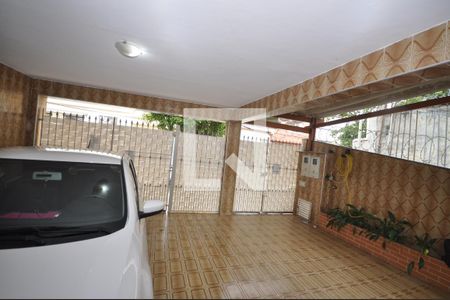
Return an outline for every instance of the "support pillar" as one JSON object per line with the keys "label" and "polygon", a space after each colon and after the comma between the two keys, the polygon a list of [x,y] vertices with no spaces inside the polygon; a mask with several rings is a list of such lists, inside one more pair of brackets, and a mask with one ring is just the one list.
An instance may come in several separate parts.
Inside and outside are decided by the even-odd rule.
{"label": "support pillar", "polygon": [[30,78],[30,83],[27,95],[27,103],[24,107],[24,124],[25,134],[24,139],[25,137],[24,146],[31,146],[35,143],[36,135],[36,127],[39,117],[38,113],[39,101],[39,95],[37,90],[35,87],[35,80]]}
{"label": "support pillar", "polygon": [[[220,197],[220,215],[231,215],[233,212],[233,207],[235,190],[236,182],[237,175],[234,170],[225,163],[223,169],[222,183],[222,187]],[[224,160],[226,160],[230,155],[235,154],[237,157],[239,153],[239,149],[241,126],[241,121],[227,121],[226,135],[225,154]]]}
{"label": "support pillar", "polygon": [[[46,110],[47,102],[47,96],[39,95],[38,94],[37,102],[36,115],[34,116],[35,120],[34,133],[33,141],[33,145],[37,146],[41,146],[41,142],[42,128],[44,120]],[[29,112],[29,117],[33,119],[33,117]]]}
{"label": "support pillar", "polygon": [[308,151],[312,151],[313,149],[313,143],[315,139],[316,131],[316,126],[317,122],[316,118],[311,118],[310,125],[309,135],[307,145],[305,150]]}

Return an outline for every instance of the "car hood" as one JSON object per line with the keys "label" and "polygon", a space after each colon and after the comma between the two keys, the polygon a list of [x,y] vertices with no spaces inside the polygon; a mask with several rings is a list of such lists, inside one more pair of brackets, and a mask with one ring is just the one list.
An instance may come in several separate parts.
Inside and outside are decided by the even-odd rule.
{"label": "car hood", "polygon": [[125,274],[135,274],[135,266],[128,261],[132,236],[122,229],[106,236],[68,243],[36,247],[0,250],[0,297],[11,298],[115,298],[122,296],[121,287]]}

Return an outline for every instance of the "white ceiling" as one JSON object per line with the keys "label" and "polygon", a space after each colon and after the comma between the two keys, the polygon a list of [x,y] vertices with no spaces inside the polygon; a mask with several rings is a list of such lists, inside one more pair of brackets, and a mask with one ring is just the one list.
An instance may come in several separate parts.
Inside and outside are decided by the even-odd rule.
{"label": "white ceiling", "polygon": [[[290,86],[408,36],[450,19],[450,0],[266,0],[92,0],[0,0],[0,61],[30,75],[67,82],[208,104],[215,106],[240,106]],[[147,55],[136,59],[126,59],[115,50],[114,42],[124,39],[137,43],[145,47]]]}

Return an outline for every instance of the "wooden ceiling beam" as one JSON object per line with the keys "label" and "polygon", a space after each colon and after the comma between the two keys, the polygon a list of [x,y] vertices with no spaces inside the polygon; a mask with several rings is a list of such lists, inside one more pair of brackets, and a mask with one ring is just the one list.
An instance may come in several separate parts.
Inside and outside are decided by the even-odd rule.
{"label": "wooden ceiling beam", "polygon": [[[271,122],[267,122],[266,121],[265,126],[271,128],[282,129],[292,131],[305,133],[309,133],[309,128],[305,127],[301,127],[283,124]],[[254,121],[246,123],[247,124],[253,124],[254,126]],[[257,123],[256,125],[258,125]]]}
{"label": "wooden ceiling beam", "polygon": [[289,114],[284,114],[276,116],[276,117],[281,118],[293,120],[297,121],[306,122],[310,123],[312,118],[307,116],[294,114],[292,113],[287,113]]}

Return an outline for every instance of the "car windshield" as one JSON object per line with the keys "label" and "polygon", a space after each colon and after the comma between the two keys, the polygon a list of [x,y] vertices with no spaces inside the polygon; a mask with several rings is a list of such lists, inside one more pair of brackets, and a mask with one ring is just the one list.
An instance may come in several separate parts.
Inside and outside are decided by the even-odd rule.
{"label": "car windshield", "polygon": [[0,230],[2,234],[9,231],[31,228],[42,230],[50,228],[54,231],[59,229],[76,228],[83,229],[79,232],[90,232],[85,229],[100,228],[105,232],[112,232],[124,226],[126,214],[122,169],[120,165],[99,164],[72,162],[0,159]]}

